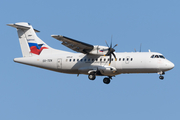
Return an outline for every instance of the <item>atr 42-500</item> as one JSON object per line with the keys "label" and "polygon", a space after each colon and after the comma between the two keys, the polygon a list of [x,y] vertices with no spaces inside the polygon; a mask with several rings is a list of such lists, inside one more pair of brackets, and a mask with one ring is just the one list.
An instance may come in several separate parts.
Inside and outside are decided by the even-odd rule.
{"label": "atr 42-500", "polygon": [[162,54],[155,52],[126,52],[122,53],[122,52],[115,53],[115,48],[117,44],[112,47],[112,41],[109,47],[106,41],[107,46],[101,46],[97,45],[95,46],[60,35],[52,35],[52,37],[62,42],[62,46],[63,45],[79,53],[75,53],[58,50],[54,49],[49,46],[39,38],[37,36],[35,32],[40,32],[34,29],[29,23],[21,22],[22,23],[8,24],[6,25],[16,28],[18,33],[19,40],[23,57],[19,58],[15,58],[14,61],[20,63],[33,66],[42,68],[58,72],[72,74],[86,74],[90,80],[95,80],[96,76],[108,76],[103,79],[104,84],[109,84],[112,78],[117,75],[125,73],[157,73],[161,76],[158,77],[162,80],[164,79],[164,75],[166,71],[171,70],[174,66],[174,64],[165,58]]}

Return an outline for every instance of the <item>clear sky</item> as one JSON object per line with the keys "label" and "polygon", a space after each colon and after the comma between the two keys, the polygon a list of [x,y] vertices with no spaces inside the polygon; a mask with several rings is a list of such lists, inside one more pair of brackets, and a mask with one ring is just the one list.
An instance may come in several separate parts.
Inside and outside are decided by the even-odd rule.
{"label": "clear sky", "polygon": [[[180,0],[92,0],[88,1],[82,0],[51,0],[47,1],[41,0],[32,0],[28,1],[20,0],[1,0],[0,5],[0,31],[1,46],[0,73],[0,120],[90,120],[171,120],[180,120],[180,81],[178,77],[179,69],[180,20]],[[164,81],[159,80],[159,75],[155,73],[153,74],[124,74],[116,76],[109,85],[105,85],[102,80],[105,77],[97,77],[95,81],[90,81],[87,75],[73,75],[58,73],[42,69],[20,64],[13,62],[14,58],[22,56],[17,34],[16,29],[6,26],[7,23],[28,22],[36,29],[42,31],[37,35],[50,46],[54,48],[73,52],[61,44],[61,42],[51,37],[52,33],[66,36],[72,38],[94,45],[106,45],[105,40],[110,43],[111,35],[113,35],[113,44],[119,44],[116,48],[116,52],[133,52],[135,47],[138,52],[142,43],[142,52],[150,50],[154,52],[160,52],[169,60],[176,64],[173,70],[166,72]]]}

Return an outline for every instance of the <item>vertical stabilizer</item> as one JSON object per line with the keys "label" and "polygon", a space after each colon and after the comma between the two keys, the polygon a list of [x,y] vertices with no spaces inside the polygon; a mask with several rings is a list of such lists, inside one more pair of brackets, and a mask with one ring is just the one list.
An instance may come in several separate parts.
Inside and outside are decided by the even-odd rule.
{"label": "vertical stabilizer", "polygon": [[18,35],[20,44],[23,57],[27,57],[43,54],[47,53],[46,52],[42,52],[51,48],[45,43],[37,36],[35,32],[40,32],[37,30],[33,29],[33,28],[29,23],[21,22],[22,23],[8,24],[6,25],[17,28]]}

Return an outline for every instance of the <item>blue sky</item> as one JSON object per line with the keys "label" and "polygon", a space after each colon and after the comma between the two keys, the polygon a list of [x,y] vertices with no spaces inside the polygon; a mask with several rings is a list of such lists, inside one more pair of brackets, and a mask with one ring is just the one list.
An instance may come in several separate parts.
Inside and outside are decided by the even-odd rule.
{"label": "blue sky", "polygon": [[[1,73],[0,78],[0,119],[3,120],[48,120],[52,119],[57,120],[61,119],[66,120],[72,119],[79,120],[110,120],[108,119],[117,120],[121,119],[126,120],[132,119],[135,120],[167,120],[171,119],[176,120],[180,120],[180,97],[179,93],[180,89],[180,82],[178,78],[179,70],[180,18],[179,12],[180,10],[180,0],[100,0],[93,0],[89,1],[79,0],[68,0],[64,1],[58,0],[45,1],[39,0],[33,0],[29,1],[19,0],[14,1],[6,0],[0,2],[0,13],[1,17],[0,21],[1,37],[1,65],[0,69]],[[105,40],[110,43],[111,35],[113,35],[113,44],[119,44],[116,48],[116,52],[133,52],[135,47],[138,52],[142,42],[142,51],[148,51],[148,49],[154,52],[159,52],[175,64],[175,68],[165,74],[165,79],[161,81],[158,74],[124,74],[116,76],[109,85],[105,85],[102,81],[103,77],[97,77],[95,81],[90,81],[86,75],[80,75],[80,76],[58,73],[12,62],[14,58],[22,56],[16,30],[13,28],[6,26],[7,23],[28,22],[32,24],[34,28],[41,31],[38,36],[50,46],[61,50],[72,51],[65,47],[57,40],[51,37],[52,34],[59,34],[91,44],[96,45],[106,45]]]}

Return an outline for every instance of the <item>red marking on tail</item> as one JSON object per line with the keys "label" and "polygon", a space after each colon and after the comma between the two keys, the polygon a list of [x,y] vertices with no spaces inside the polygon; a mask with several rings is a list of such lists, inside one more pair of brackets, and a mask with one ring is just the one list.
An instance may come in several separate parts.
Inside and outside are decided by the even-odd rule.
{"label": "red marking on tail", "polygon": [[36,46],[33,46],[29,48],[32,50],[30,51],[31,53],[39,55],[42,51],[44,49],[49,49],[46,47],[42,47],[39,49],[38,50]]}

